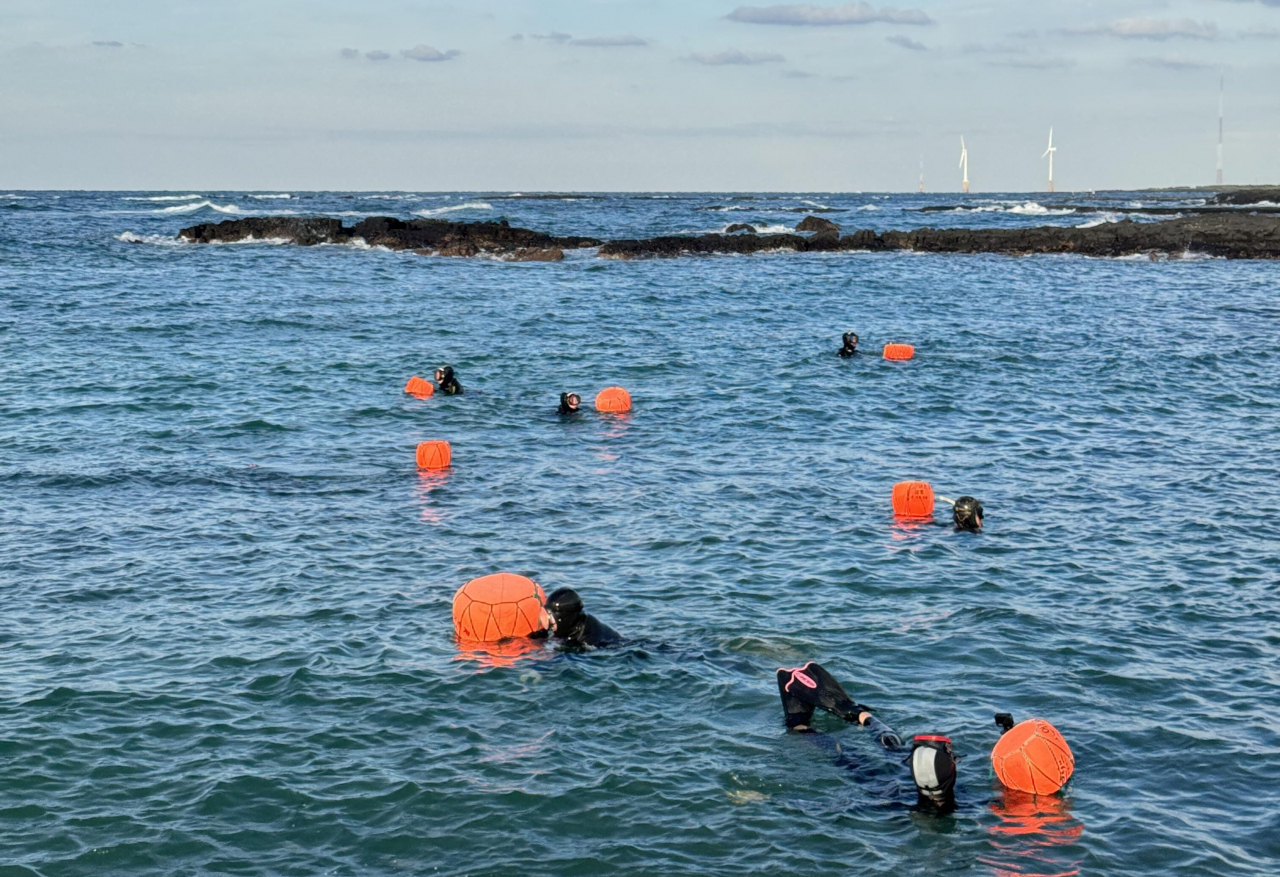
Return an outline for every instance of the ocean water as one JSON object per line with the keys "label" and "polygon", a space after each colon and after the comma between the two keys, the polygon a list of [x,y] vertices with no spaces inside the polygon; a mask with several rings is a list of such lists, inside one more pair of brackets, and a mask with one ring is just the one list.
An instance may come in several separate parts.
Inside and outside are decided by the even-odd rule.
{"label": "ocean water", "polygon": [[[1107,215],[1073,212],[1078,196],[697,195],[514,197],[512,193],[0,193],[0,875],[498,875],[502,874],[1275,875],[1280,868],[1280,453],[1280,266],[1267,262],[797,253],[614,263],[580,252],[555,265],[443,259],[342,247],[177,245],[172,236],[187,223],[273,213],[504,218],[531,228],[614,237],[716,230],[735,220],[788,228],[813,208],[844,226],[1083,224]],[[949,733],[961,755],[959,812],[943,819],[914,812],[905,768],[879,751],[864,730],[824,718],[818,725],[866,777],[783,727],[773,670],[819,659],[901,734]],[[629,637],[625,648],[571,656],[549,645],[518,654],[461,652],[451,636],[450,596],[467,579],[503,569],[580,591],[590,611]],[[1072,744],[1077,771],[1064,796],[1030,801],[1003,795],[989,770],[993,712],[1050,719]],[[890,486],[914,477],[986,504],[985,533],[893,520]],[[562,389],[590,395],[611,383],[631,389],[633,414],[562,422],[552,412]],[[456,367],[467,395],[418,401],[401,393],[407,378],[446,363]],[[1194,204],[1185,193],[1104,193],[1087,202],[1104,209]],[[430,437],[453,443],[453,468],[428,477],[414,469],[414,444]],[[915,344],[914,361],[889,364],[875,354],[889,340]],[[843,330],[860,333],[864,354],[847,362],[834,354]]]}

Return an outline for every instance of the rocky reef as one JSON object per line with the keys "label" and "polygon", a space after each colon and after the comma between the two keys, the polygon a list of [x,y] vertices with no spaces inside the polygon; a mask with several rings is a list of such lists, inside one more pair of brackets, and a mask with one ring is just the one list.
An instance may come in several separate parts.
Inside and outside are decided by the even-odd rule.
{"label": "rocky reef", "polygon": [[348,228],[340,220],[327,218],[270,217],[239,219],[193,226],[180,231],[179,238],[194,243],[229,243],[250,240],[286,240],[302,246],[351,243],[360,239],[370,246],[380,246],[395,250],[412,250],[424,255],[471,256],[490,254],[522,261],[552,261],[563,257],[563,250],[601,245],[599,240],[583,237],[559,237],[511,226],[506,221],[468,223],[429,219],[404,220],[388,217],[370,217]]}
{"label": "rocky reef", "polygon": [[507,225],[506,221],[469,223],[427,219],[406,221],[375,216],[348,228],[337,219],[284,217],[240,219],[182,229],[180,238],[199,243],[232,242],[253,239],[283,239],[305,246],[362,240],[369,245],[441,256],[491,255],[514,261],[557,261],[566,249],[597,247],[600,257],[623,259],[719,254],[747,254],[777,251],[814,252],[860,251],[881,252],[908,250],[933,253],[1072,254],[1099,257],[1204,255],[1227,258],[1280,259],[1280,215],[1237,210],[1142,223],[1125,220],[1085,228],[1049,226],[1029,228],[923,228],[907,231],[858,230],[842,236],[837,225],[811,216],[798,227],[815,233],[758,234],[748,226],[732,234],[683,235],[603,242],[589,237],[559,237]]}

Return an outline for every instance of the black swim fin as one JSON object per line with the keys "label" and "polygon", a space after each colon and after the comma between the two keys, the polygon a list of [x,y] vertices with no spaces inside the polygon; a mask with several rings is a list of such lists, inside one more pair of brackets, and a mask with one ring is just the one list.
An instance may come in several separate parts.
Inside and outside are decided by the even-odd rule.
{"label": "black swim fin", "polygon": [[779,689],[783,699],[784,708],[788,713],[788,726],[792,728],[791,719],[792,712],[788,704],[789,699],[800,705],[808,706],[810,717],[815,707],[839,716],[847,721],[857,723],[860,714],[868,710],[854,701],[835,678],[819,664],[812,661],[799,668],[778,670]]}

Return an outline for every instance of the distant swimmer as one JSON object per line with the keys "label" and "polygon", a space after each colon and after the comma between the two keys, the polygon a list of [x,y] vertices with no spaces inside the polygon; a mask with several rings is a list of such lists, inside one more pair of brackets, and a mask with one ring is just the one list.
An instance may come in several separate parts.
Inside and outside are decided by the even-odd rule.
{"label": "distant swimmer", "polygon": [[972,532],[976,533],[982,531],[984,512],[983,506],[977,499],[971,496],[962,496],[953,503],[953,520],[957,530]]}
{"label": "distant swimmer", "polygon": [[558,414],[563,415],[575,415],[580,413],[580,409],[581,397],[575,393],[561,393]]}
{"label": "distant swimmer", "polygon": [[[777,670],[777,680],[787,727],[793,731],[819,736],[811,726],[812,716],[816,707],[850,722],[869,728],[882,748],[893,756],[892,761],[899,761],[899,754],[906,749],[900,736],[873,715],[869,707],[856,703],[821,664],[812,661],[801,667]],[[949,738],[941,735],[919,735],[912,739],[907,762],[917,795],[916,809],[935,815],[950,813],[955,809],[956,758]],[[880,772],[850,761],[845,749],[836,744],[831,746],[840,764],[856,774],[865,774],[870,781]]]}
{"label": "distant swimmer", "polygon": [[843,344],[842,348],[838,351],[838,355],[845,358],[852,357],[856,354],[859,339],[857,334],[853,332],[847,332],[842,336]]}
{"label": "distant swimmer", "polygon": [[454,374],[454,370],[450,365],[445,367],[436,369],[434,375],[439,391],[446,395],[458,395],[463,394],[464,390]]}
{"label": "distant swimmer", "polygon": [[581,599],[575,591],[569,588],[560,588],[550,594],[546,601],[546,609],[552,621],[552,635],[569,646],[580,648],[595,648],[619,645],[623,639],[617,632],[584,611]]}

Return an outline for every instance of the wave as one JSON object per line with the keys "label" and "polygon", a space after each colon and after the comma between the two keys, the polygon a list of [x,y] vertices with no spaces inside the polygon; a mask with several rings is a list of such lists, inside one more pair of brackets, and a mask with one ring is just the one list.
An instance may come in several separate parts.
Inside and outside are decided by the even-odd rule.
{"label": "wave", "polygon": [[350,241],[339,245],[362,251],[394,252],[390,248],[383,245],[370,245],[364,238],[358,237],[354,237]]}
{"label": "wave", "polygon": [[127,243],[140,244],[147,244],[159,246],[182,246],[188,242],[175,236],[155,234],[140,235],[130,231],[126,231],[114,237],[116,240]]}
{"label": "wave", "polygon": [[167,214],[191,213],[203,209],[209,209],[226,214],[242,214],[242,210],[234,204],[226,205],[218,205],[208,200],[203,200],[193,203],[180,204],[170,207],[161,208],[156,212]]}
{"label": "wave", "polygon": [[190,194],[188,195],[173,195],[151,196],[125,196],[122,200],[129,201],[159,202],[182,201],[189,201],[205,197],[198,194]]}
{"label": "wave", "polygon": [[279,194],[251,194],[247,197],[258,200],[286,200],[291,199],[295,196],[285,193]]}
{"label": "wave", "polygon": [[[765,225],[751,224],[757,234],[790,234],[795,233],[795,229],[791,226],[779,224]],[[728,225],[714,232],[714,233],[727,234]]]}
{"label": "wave", "polygon": [[31,196],[20,195],[12,193],[7,193],[9,194],[0,195],[0,199],[13,200],[32,200]]}
{"label": "wave", "polygon": [[865,212],[874,211],[879,211],[881,208],[878,206],[873,204],[869,204],[855,208],[859,211]]}
{"label": "wave", "polygon": [[493,208],[491,204],[484,202],[469,202],[462,204],[414,211],[414,215],[428,217],[453,212],[471,210],[492,210]]}

